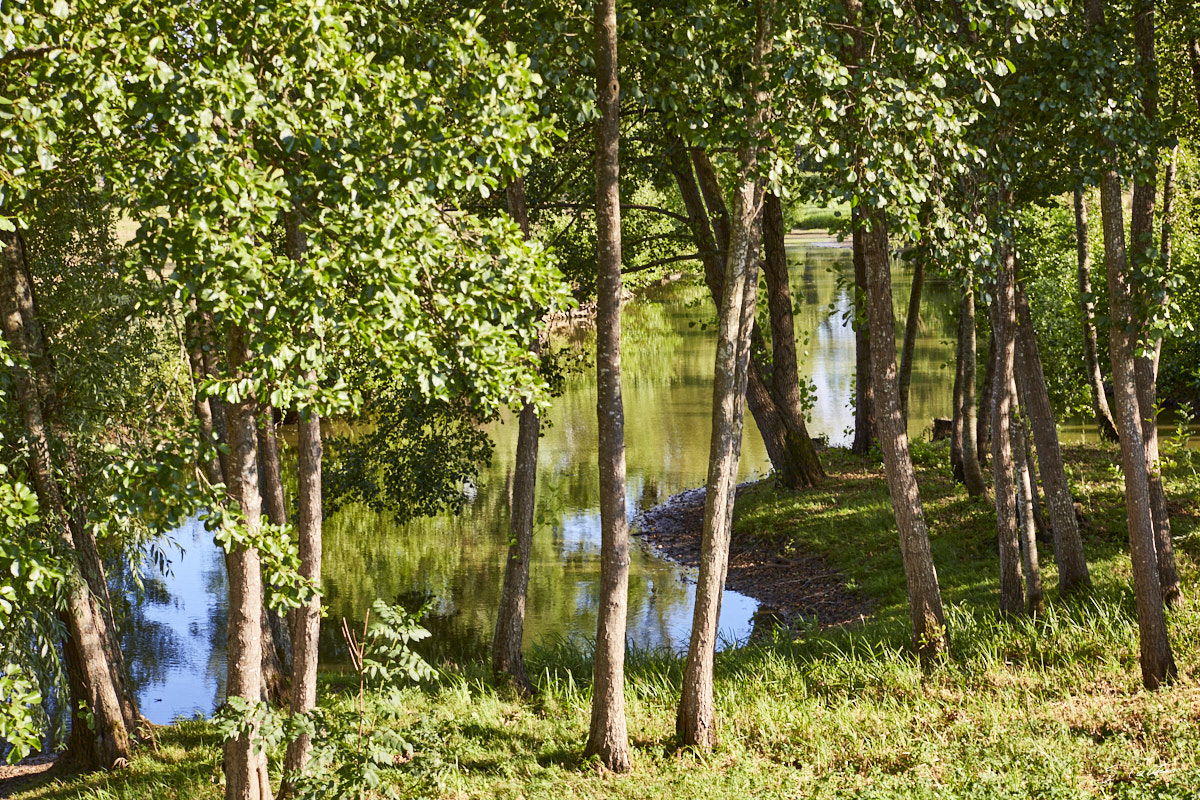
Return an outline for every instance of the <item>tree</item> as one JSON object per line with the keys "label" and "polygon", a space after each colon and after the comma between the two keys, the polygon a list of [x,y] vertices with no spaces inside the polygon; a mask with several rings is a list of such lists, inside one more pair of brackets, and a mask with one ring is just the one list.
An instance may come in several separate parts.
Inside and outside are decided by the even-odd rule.
{"label": "tree", "polygon": [[629,558],[630,545],[626,519],[624,429],[620,365],[621,260],[619,166],[619,100],[617,21],[615,0],[605,0],[595,4],[594,18],[596,93],[599,115],[595,128],[596,158],[595,163],[597,246],[597,372],[601,533],[601,595],[597,630],[590,731],[584,754],[597,757],[610,771],[625,772],[632,766],[626,726],[624,694],[624,664]]}
{"label": "tree", "polygon": [[[1177,672],[1168,638],[1155,541],[1155,531],[1150,504],[1146,450],[1142,430],[1142,416],[1139,408],[1134,360],[1136,343],[1133,331],[1133,296],[1125,240],[1120,177],[1111,140],[1102,136],[1100,143],[1102,148],[1100,185],[1106,271],[1110,304],[1110,353],[1124,476],[1126,502],[1138,619],[1143,683],[1150,690],[1175,679]],[[1089,28],[1098,36],[1106,35],[1105,6],[1103,0],[1087,0],[1086,13]],[[1112,81],[1109,76],[1106,87],[1111,91]]]}
{"label": "tree", "polygon": [[[520,411],[516,454],[514,467],[510,522],[510,542],[492,649],[492,668],[495,675],[508,674],[522,694],[531,695],[534,688],[525,669],[522,648],[526,600],[533,540],[538,452],[541,426],[536,406],[527,402]],[[506,188],[509,211],[527,239],[531,236],[523,180],[517,177]],[[540,347],[535,344],[534,355],[540,354]]]}
{"label": "tree", "polygon": [[[716,717],[713,693],[713,673],[719,614],[728,563],[744,415],[743,399],[747,384],[758,283],[756,255],[762,228],[764,194],[759,174],[760,133],[768,113],[769,98],[763,78],[765,56],[771,47],[774,2],[757,2],[754,6],[755,39],[749,63],[752,70],[746,89],[752,112],[745,142],[739,149],[739,168],[718,312],[718,333],[714,378],[712,424],[700,562],[691,634],[675,726],[681,744],[710,751],[717,743]],[[790,303],[785,311],[791,321]]]}
{"label": "tree", "polygon": [[1085,355],[1088,380],[1091,391],[1094,415],[1102,437],[1112,441],[1118,441],[1116,429],[1108,403],[1099,362],[1094,306],[1090,274],[1090,251],[1088,239],[1087,208],[1082,188],[1076,188],[1074,193],[1075,227],[1079,297],[1085,338]]}

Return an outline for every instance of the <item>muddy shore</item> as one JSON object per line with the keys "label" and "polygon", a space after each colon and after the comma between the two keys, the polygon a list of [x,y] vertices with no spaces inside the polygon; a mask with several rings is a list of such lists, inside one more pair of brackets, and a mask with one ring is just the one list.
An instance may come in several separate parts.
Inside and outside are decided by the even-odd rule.
{"label": "muddy shore", "polygon": [[[773,623],[794,627],[803,620],[825,627],[858,623],[873,611],[870,602],[859,593],[846,589],[844,577],[834,570],[819,555],[803,553],[783,553],[778,543],[735,534],[731,542],[727,588],[758,600],[761,605],[756,617],[756,636],[762,623],[769,627]],[[703,524],[705,489],[701,487],[682,492],[639,514],[633,521],[630,531],[655,553],[692,568],[698,568]],[[753,484],[741,484],[737,490],[739,496]]]}

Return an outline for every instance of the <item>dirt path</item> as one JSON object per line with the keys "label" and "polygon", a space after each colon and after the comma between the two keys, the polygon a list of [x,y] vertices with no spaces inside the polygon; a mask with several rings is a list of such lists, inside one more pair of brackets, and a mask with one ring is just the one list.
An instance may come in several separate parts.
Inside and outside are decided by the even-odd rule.
{"label": "dirt path", "polygon": [[29,780],[50,770],[54,766],[56,755],[41,755],[32,757],[14,765],[0,763],[0,797],[7,797],[14,794],[24,786]]}
{"label": "dirt path", "polygon": [[[857,623],[872,612],[872,606],[866,598],[845,588],[844,579],[827,565],[821,557],[813,554],[781,554],[778,544],[754,538],[741,538],[736,535],[732,539],[727,588],[754,598],[762,603],[755,622],[762,615],[772,615],[787,624],[793,624],[801,618],[814,619],[822,627]],[[658,554],[690,567],[698,567],[703,520],[705,489],[697,488],[674,495],[661,504],[645,511],[634,520],[634,533]],[[739,496],[751,484],[743,484],[737,488]]]}

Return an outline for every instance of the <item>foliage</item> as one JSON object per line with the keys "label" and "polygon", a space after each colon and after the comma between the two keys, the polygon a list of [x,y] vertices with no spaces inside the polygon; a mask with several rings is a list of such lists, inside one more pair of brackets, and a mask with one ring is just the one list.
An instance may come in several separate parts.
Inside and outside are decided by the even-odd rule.
{"label": "foliage", "polygon": [[0,584],[0,740],[11,746],[4,754],[11,763],[39,748],[50,721],[43,709],[43,689],[57,685],[61,670],[54,644],[60,631],[54,613],[61,603],[60,591],[67,574],[60,554],[31,534],[39,523],[37,498],[29,487],[13,478],[7,467],[0,465],[0,576],[4,576]]}
{"label": "foliage", "polygon": [[[1058,419],[1090,415],[1091,399],[1084,355],[1084,341],[1077,274],[1074,217],[1070,198],[1055,198],[1043,206],[1027,205],[1020,210],[1017,231],[1020,277],[1027,294],[1052,407]],[[1093,301],[1097,302],[1097,315],[1107,319],[1107,298],[1093,291]],[[1101,364],[1107,363],[1107,337],[1098,336]],[[1097,274],[1096,283],[1103,287],[1103,282]],[[1094,263],[1103,264],[1102,256]]]}

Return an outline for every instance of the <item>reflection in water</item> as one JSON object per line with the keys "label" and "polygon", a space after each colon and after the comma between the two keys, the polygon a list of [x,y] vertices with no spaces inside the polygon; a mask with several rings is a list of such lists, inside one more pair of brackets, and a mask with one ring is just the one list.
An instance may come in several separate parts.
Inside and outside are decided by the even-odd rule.
{"label": "reflection in water", "polygon": [[[433,604],[427,653],[455,658],[484,658],[490,642],[506,557],[510,491],[517,426],[510,417],[492,427],[496,448],[494,462],[481,472],[475,497],[458,517],[446,515],[399,525],[362,507],[350,507],[326,521],[322,588],[331,623],[344,616],[354,624],[375,599]],[[714,352],[713,307],[702,284],[689,281],[653,289],[625,308],[623,319],[623,366],[628,478],[626,504],[630,517],[673,494],[704,483],[709,446]],[[561,635],[585,641],[594,636],[599,587],[599,526],[594,372],[570,376],[564,395],[554,401],[540,448],[535,536],[527,604],[526,644]],[[135,611],[127,638],[145,713],[156,723],[211,708],[221,695],[224,672],[224,572],[222,560],[202,526],[194,523],[175,534],[187,551],[158,590]],[[792,284],[800,300],[796,324],[803,375],[816,386],[812,431],[836,444],[848,443],[854,373],[854,335],[848,324],[852,279],[849,249],[811,246],[792,250]],[[638,647],[686,649],[695,590],[691,572],[634,547],[629,590],[629,640]],[[912,434],[919,434],[934,416],[948,413],[950,371],[939,369],[951,356],[954,325],[945,288],[928,279],[911,392]],[[722,602],[721,631],[726,642],[746,640],[757,602],[729,591]],[[743,445],[741,480],[764,475],[770,470],[760,436],[748,420]],[[322,629],[321,656],[326,667],[347,663],[336,623]],[[912,273],[898,267],[894,288],[898,324],[903,325]],[[594,333],[579,329],[566,334],[564,344],[591,350]]]}

